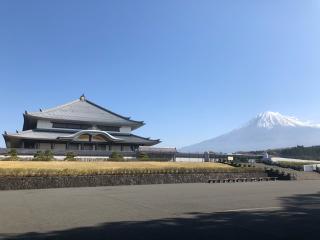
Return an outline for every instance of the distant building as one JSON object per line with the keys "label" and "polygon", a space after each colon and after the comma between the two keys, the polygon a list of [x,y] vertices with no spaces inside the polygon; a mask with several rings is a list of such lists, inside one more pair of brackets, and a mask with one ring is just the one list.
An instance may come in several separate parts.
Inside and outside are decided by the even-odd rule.
{"label": "distant building", "polygon": [[44,150],[48,149],[59,150],[90,150],[113,151],[134,151],[141,146],[151,146],[159,143],[159,140],[154,140],[132,134],[132,131],[144,125],[144,122],[132,120],[130,118],[122,116],[104,108],[88,100],[82,95],[79,99],[53,108],[36,112],[26,112],[23,114],[24,120],[23,131],[14,133],[9,133],[5,132],[3,135],[7,148],[19,148]]}
{"label": "distant building", "polygon": [[156,147],[140,146],[138,150],[141,153],[145,153],[150,158],[160,160],[171,160],[175,161],[176,156],[177,152],[177,149],[175,148],[161,147],[163,148]]}

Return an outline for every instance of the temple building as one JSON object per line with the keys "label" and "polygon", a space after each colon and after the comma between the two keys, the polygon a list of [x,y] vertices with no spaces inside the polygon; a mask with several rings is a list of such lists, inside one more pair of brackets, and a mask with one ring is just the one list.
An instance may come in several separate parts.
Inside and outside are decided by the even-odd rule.
{"label": "temple building", "polygon": [[45,110],[41,110],[38,112],[25,112],[23,115],[24,119],[23,130],[15,133],[9,133],[5,132],[3,135],[7,148],[17,148],[45,150],[49,149],[61,151],[65,150],[69,151],[76,150],[114,151],[121,151],[128,152],[137,150],[141,146],[151,146],[159,143],[161,141],[134,135],[132,131],[144,125],[144,122],[132,120],[130,118],[122,116],[100,106],[88,100],[82,95],[79,99],[56,107]]}

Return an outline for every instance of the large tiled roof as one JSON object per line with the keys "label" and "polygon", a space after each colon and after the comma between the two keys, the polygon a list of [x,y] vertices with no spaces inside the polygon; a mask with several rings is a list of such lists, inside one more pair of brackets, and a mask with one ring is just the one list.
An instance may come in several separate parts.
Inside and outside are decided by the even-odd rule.
{"label": "large tiled roof", "polygon": [[[15,133],[6,133],[4,136],[8,138],[13,137],[13,138],[41,140],[65,140],[70,138],[70,136],[74,135],[74,134],[67,131],[50,131],[40,130],[34,129],[36,130],[28,130]],[[118,140],[114,142],[125,143],[139,144],[148,145],[153,145],[158,143],[161,141],[142,137],[133,134],[127,133],[118,133],[104,132]]]}
{"label": "large tiled roof", "polygon": [[116,125],[129,126],[136,128],[143,125],[143,122],[131,120],[128,118],[115,113],[100,106],[82,97],[81,98],[71,102],[52,108],[43,111],[26,113],[26,116],[32,116],[32,117],[48,119],[59,120],[75,121],[95,123]]}

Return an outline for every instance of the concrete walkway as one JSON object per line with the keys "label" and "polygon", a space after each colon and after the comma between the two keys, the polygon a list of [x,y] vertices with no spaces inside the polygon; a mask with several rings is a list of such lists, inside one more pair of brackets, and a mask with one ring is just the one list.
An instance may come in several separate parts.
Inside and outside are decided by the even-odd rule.
{"label": "concrete walkway", "polygon": [[210,184],[183,184],[104,187],[37,190],[0,191],[0,239],[137,239],[274,239],[302,239],[306,236],[318,236],[318,224],[320,220],[320,181],[278,181],[274,182]]}

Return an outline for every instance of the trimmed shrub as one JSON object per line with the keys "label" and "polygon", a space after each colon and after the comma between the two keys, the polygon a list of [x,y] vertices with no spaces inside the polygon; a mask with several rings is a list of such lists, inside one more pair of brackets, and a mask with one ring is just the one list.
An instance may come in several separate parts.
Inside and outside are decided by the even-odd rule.
{"label": "trimmed shrub", "polygon": [[43,156],[43,152],[42,151],[38,151],[34,154],[33,159],[33,160],[37,160]]}
{"label": "trimmed shrub", "polygon": [[74,152],[67,152],[66,155],[65,159],[63,160],[68,161],[76,161],[76,157],[75,159],[76,155]]}
{"label": "trimmed shrub", "polygon": [[49,161],[54,160],[54,158],[53,154],[51,150],[46,150],[45,152],[41,151],[37,151],[34,156],[32,160],[35,161]]}
{"label": "trimmed shrub", "polygon": [[17,157],[17,150],[15,149],[10,149],[7,154],[11,157]]}
{"label": "trimmed shrub", "polygon": [[49,161],[54,159],[54,156],[52,151],[50,150],[46,150],[44,153],[45,159],[47,159]]}
{"label": "trimmed shrub", "polygon": [[111,161],[124,161],[124,159],[122,155],[120,153],[116,152],[112,152],[109,159]]}
{"label": "trimmed shrub", "polygon": [[146,161],[150,160],[150,159],[147,153],[145,153],[139,152],[138,157],[139,160]]}
{"label": "trimmed shrub", "polygon": [[15,149],[10,149],[6,155],[7,157],[1,160],[6,161],[17,161],[21,160],[17,155],[17,150]]}

